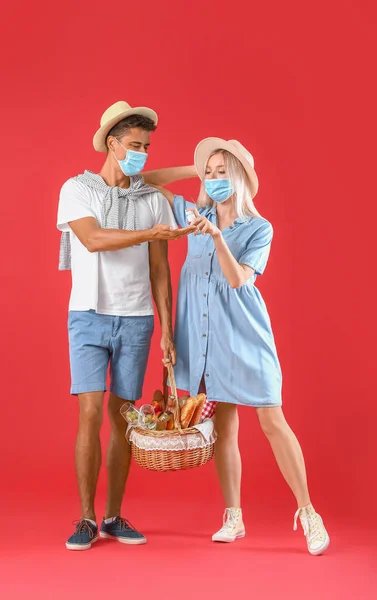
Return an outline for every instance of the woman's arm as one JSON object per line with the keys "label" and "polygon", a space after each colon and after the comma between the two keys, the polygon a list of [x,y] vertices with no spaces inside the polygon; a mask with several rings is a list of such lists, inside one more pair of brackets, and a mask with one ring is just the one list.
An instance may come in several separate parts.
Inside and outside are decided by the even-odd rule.
{"label": "woman's arm", "polygon": [[147,171],[143,173],[143,177],[146,183],[156,187],[160,187],[176,181],[197,177],[197,172],[195,166],[186,166],[182,167],[175,167],[159,169],[151,171]]}
{"label": "woman's arm", "polygon": [[220,230],[217,226],[210,222],[207,218],[202,216],[194,209],[197,218],[190,224],[197,227],[197,230],[194,235],[210,234],[213,238],[215,245],[218,260],[221,268],[227,280],[232,288],[235,289],[240,287],[246,283],[253,275],[255,271],[250,267],[239,263],[234,257],[224,239]]}
{"label": "woman's arm", "polygon": [[253,275],[255,271],[250,266],[239,264],[230,251],[222,235],[220,230],[218,230],[218,234],[213,235],[217,256],[222,270],[231,287],[234,289],[238,288],[245,284]]}

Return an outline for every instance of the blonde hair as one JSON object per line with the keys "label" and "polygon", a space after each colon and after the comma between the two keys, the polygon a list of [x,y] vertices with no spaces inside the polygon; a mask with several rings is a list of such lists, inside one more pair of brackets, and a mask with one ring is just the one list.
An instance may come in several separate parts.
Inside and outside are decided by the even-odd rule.
{"label": "blonde hair", "polygon": [[205,165],[204,172],[199,174],[202,179],[202,183],[197,202],[198,206],[202,207],[210,205],[212,206],[216,204],[206,193],[204,185],[205,172],[209,159],[213,156],[222,153],[224,157],[224,165],[229,179],[232,185],[235,194],[233,194],[235,207],[238,217],[245,220],[249,217],[261,217],[254,204],[251,191],[250,183],[246,172],[240,161],[232,154],[226,150],[218,149],[211,153]]}

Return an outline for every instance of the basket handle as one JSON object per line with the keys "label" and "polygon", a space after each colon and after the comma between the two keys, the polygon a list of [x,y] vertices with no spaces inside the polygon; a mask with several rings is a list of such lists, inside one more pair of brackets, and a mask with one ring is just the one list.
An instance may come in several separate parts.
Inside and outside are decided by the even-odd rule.
{"label": "basket handle", "polygon": [[168,392],[167,379],[169,378],[172,395],[175,400],[174,410],[173,412],[175,429],[181,429],[180,414],[180,409],[174,373],[174,369],[171,363],[168,363],[163,370],[163,392],[165,400],[165,405],[168,399]]}

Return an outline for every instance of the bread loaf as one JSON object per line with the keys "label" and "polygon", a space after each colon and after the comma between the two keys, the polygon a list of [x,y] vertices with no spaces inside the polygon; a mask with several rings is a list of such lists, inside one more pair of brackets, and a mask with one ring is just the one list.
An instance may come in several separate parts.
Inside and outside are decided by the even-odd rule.
{"label": "bread loaf", "polygon": [[179,405],[180,409],[182,409],[184,405],[189,398],[189,396],[181,396],[183,397],[179,398]]}
{"label": "bread loaf", "polygon": [[160,391],[162,390],[156,390],[154,393],[153,397],[153,401],[158,402],[164,401],[164,397],[162,392]]}
{"label": "bread loaf", "polygon": [[195,411],[196,407],[196,397],[189,397],[185,403],[181,410],[181,425],[182,429],[184,429],[188,427]]}
{"label": "bread loaf", "polygon": [[191,427],[196,425],[200,423],[200,421],[203,409],[206,399],[206,395],[202,393],[196,397],[195,408],[194,412],[189,425]]}

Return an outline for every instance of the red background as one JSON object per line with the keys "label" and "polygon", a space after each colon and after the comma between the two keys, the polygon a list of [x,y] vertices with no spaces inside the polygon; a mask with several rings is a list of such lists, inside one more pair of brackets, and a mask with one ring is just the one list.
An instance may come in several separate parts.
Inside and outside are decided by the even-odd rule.
{"label": "red background", "polygon": [[[27,591],[37,598],[81,597],[81,593],[124,593],[125,586],[142,597],[150,592],[158,598],[189,597],[199,588],[199,598],[235,594],[237,598],[303,597],[360,598],[373,597],[372,571],[373,546],[368,546],[367,531],[376,527],[372,509],[377,499],[375,475],[376,438],[375,349],[375,141],[376,137],[375,42],[376,9],[373,1],[302,2],[298,0],[157,2],[146,0],[139,3],[83,1],[59,4],[22,1],[3,10],[1,38],[3,64],[1,160],[2,164],[1,301],[2,433],[0,437],[3,569],[4,598],[19,598]],[[223,507],[213,463],[193,472],[155,475],[133,467],[127,491],[124,513],[150,537],[150,543],[139,551],[105,543],[80,556],[65,552],[64,542],[79,511],[73,461],[77,419],[76,401],[70,398],[66,321],[70,274],[57,272],[59,236],[55,224],[59,188],[65,180],[87,168],[98,170],[104,157],[92,149],[92,138],[104,109],[119,99],[153,107],[161,116],[158,131],[154,134],[148,168],[191,163],[196,142],[209,135],[240,139],[254,155],[261,188],[255,201],[260,212],[274,224],[275,234],[269,267],[258,283],[269,308],[284,374],[284,410],[305,451],[313,503],[326,518],[333,542],[326,559],[314,559],[305,554],[302,535],[289,532],[295,503],[278,470],[252,410],[242,409],[240,439],[244,465],[243,504],[249,535],[242,544],[215,548],[207,540],[219,526]],[[160,381],[160,354],[156,332],[143,397],[147,400]],[[172,244],[170,255],[175,290],[185,251],[185,241]],[[98,518],[104,510],[105,477],[102,473],[98,493]],[[173,187],[189,196],[197,193],[197,182],[187,182]],[[109,432],[105,422],[103,434],[105,442]]]}

